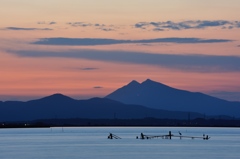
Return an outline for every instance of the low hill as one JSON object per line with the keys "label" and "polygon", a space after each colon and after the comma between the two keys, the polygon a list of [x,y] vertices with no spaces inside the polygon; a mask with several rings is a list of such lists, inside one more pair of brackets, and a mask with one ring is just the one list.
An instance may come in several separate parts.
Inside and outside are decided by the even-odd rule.
{"label": "low hill", "polygon": [[[98,119],[115,119],[113,118],[122,119],[140,119],[148,117],[152,117],[162,119],[185,119],[187,120],[189,116],[189,112],[171,111],[161,110],[149,108],[143,106],[137,105],[129,105],[109,99],[103,98],[94,98],[86,100],[76,100],[61,94],[56,94],[40,99],[25,102],[16,102],[12,101],[4,102],[0,102],[0,122],[13,121],[30,121],[40,119],[70,119],[75,118]],[[191,112],[191,119],[204,117],[202,114]]]}

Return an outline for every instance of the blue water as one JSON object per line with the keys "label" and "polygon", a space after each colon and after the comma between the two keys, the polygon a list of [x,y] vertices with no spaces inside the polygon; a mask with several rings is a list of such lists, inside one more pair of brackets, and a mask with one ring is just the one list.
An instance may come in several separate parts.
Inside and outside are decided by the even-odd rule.
{"label": "blue water", "polygon": [[[157,158],[168,159],[240,159],[240,129],[236,128],[171,128],[167,127],[157,128],[147,127],[149,128],[141,127],[133,128],[123,127],[125,128],[114,127],[102,128],[104,127],[82,128],[70,128],[54,127],[56,128],[14,129],[0,129],[0,159],[147,159],[145,158],[153,159]],[[178,131],[187,136],[201,136],[204,134],[211,136],[210,140],[184,138],[180,140],[179,138],[174,138],[171,140],[162,138],[145,140],[136,139],[136,136],[139,136],[141,132],[148,135],[162,135],[167,134],[170,130],[174,135],[178,135]],[[110,132],[119,136],[123,139],[113,140],[107,139],[109,132]]]}

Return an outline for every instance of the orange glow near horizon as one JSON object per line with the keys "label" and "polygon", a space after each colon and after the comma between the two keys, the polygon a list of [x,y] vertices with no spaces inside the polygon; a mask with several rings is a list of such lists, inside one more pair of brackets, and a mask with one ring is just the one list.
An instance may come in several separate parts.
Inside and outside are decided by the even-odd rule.
{"label": "orange glow near horizon", "polygon": [[[72,0],[68,1],[60,0],[52,0],[47,3],[39,0],[32,1],[28,0],[3,0],[1,4],[0,15],[1,22],[0,27],[0,100],[23,99],[29,99],[57,93],[65,94],[77,98],[103,97],[134,80],[141,82],[150,79],[177,88],[197,92],[240,92],[240,66],[236,62],[228,64],[226,70],[223,65],[229,61],[217,61],[211,58],[210,62],[218,64],[208,69],[212,65],[201,60],[197,66],[186,60],[186,64],[179,62],[177,58],[173,58],[177,64],[173,63],[162,65],[139,59],[137,55],[143,54],[150,59],[149,54],[158,55],[204,55],[209,59],[213,56],[221,56],[236,60],[240,59],[240,22],[239,18],[240,0],[234,0],[230,2],[223,0],[216,1],[210,0],[195,1],[183,0],[175,0],[165,1],[161,0],[137,1],[139,2],[122,0],[123,1],[101,0],[86,1]],[[88,44],[78,46],[68,45],[38,45],[32,43],[44,38],[90,38],[93,44],[95,39],[131,40],[146,40],[164,38],[192,38],[210,40],[206,43],[174,41],[170,43],[164,42],[160,43],[150,42],[115,44],[96,45]],[[85,50],[94,54],[90,57],[78,57],[74,55],[70,55],[72,50],[83,54]],[[132,56],[117,58],[122,52],[136,55],[136,59]],[[187,21],[193,25],[200,23],[198,27],[185,26]],[[23,51],[32,51],[28,55],[22,56]],[[224,42],[215,42],[218,40],[227,40]],[[47,51],[49,55],[41,56]],[[137,25],[139,22],[146,25]],[[103,57],[104,52],[109,53]],[[60,57],[56,55],[62,53]],[[54,56],[49,54],[56,53]]]}

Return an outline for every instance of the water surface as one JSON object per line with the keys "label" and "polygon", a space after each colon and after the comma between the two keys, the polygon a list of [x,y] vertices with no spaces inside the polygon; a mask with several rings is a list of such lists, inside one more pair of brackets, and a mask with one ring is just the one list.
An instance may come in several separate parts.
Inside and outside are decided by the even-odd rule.
{"label": "water surface", "polygon": [[[82,159],[144,159],[148,158],[179,159],[238,159],[240,155],[240,129],[236,128],[182,128],[184,127],[178,128],[163,127],[159,128],[153,127],[105,127],[78,128],[69,127],[71,128],[54,127],[56,128],[12,129],[0,129],[0,159]],[[141,132],[148,135],[161,135],[168,134],[169,130],[176,136],[180,131],[182,135],[193,136],[201,136],[204,134],[211,136],[210,140],[183,138],[184,139],[174,138],[171,140],[162,138],[145,140],[136,139],[136,136],[139,136]],[[119,136],[123,139],[113,140],[107,139],[109,132],[110,132]]]}

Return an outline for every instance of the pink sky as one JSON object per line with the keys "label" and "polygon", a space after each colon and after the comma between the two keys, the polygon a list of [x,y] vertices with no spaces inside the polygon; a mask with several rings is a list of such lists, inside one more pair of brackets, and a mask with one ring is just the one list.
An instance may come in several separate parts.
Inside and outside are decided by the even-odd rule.
{"label": "pink sky", "polygon": [[223,0],[198,0],[194,1],[188,0],[171,0],[167,1],[159,0],[120,1],[98,0],[87,1],[79,0],[52,0],[47,2],[38,0],[1,0],[0,5],[0,94],[0,101],[11,100],[26,100],[33,99],[56,93],[61,93],[79,99],[95,97],[103,97],[133,80],[141,82],[149,78],[176,88],[197,92],[202,92],[229,100],[240,100],[240,21],[239,17],[240,9],[240,0],[227,1]]}

